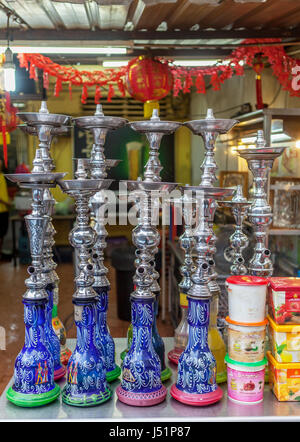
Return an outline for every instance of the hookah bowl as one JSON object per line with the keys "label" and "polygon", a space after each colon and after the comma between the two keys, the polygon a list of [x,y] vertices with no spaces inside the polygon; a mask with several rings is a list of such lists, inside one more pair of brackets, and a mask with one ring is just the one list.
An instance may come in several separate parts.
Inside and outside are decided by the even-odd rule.
{"label": "hookah bowl", "polygon": [[273,274],[273,264],[270,257],[271,253],[267,246],[268,238],[268,228],[272,221],[272,210],[267,200],[267,195],[266,191],[267,185],[274,160],[283,153],[285,147],[266,147],[263,131],[259,130],[257,134],[256,148],[247,148],[239,149],[238,152],[241,157],[247,160],[248,166],[252,173],[254,180],[254,193],[252,203],[249,209],[248,218],[254,227],[254,233],[256,240],[256,244],[254,249],[254,253],[249,264],[249,273],[254,276],[269,277]]}
{"label": "hookah bowl", "polygon": [[205,151],[205,157],[201,167],[202,173],[201,186],[210,187],[217,181],[215,173],[216,173],[217,167],[214,155],[215,143],[217,138],[220,134],[224,134],[231,130],[239,121],[232,119],[218,119],[214,118],[212,109],[208,109],[206,118],[201,120],[195,120],[183,123],[196,135],[200,135],[204,141]]}
{"label": "hookah bowl", "polygon": [[160,241],[159,231],[151,223],[151,191],[170,191],[177,186],[173,183],[127,181],[129,190],[136,191],[139,199],[139,223],[133,230],[133,242],[139,252],[138,258],[135,262],[136,270],[134,279],[135,291],[131,294],[133,338],[131,346],[124,359],[122,366],[122,378],[121,385],[117,387],[116,393],[120,401],[132,406],[150,406],[160,403],[165,399],[167,391],[161,382],[161,364],[160,359],[154,348],[152,336],[154,317],[154,306],[156,297],[152,290],[154,280],[151,274],[154,261],[153,257]]}
{"label": "hookah bowl", "polygon": [[54,361],[46,334],[47,321],[46,314],[46,308],[48,301],[48,295],[45,288],[45,280],[43,279],[42,266],[44,239],[49,217],[44,215],[43,192],[45,188],[56,187],[56,180],[62,178],[65,174],[39,173],[29,174],[11,174],[6,177],[21,187],[32,189],[32,213],[25,217],[27,229],[29,235],[32,264],[28,269],[29,277],[25,282],[27,289],[23,296],[25,331],[25,342],[23,348],[15,360],[14,383],[7,392],[7,399],[16,405],[22,407],[35,407],[45,405],[57,399],[60,394],[60,387],[54,383],[54,372],[55,368]]}
{"label": "hookah bowl", "polygon": [[230,246],[234,253],[233,262],[230,268],[231,274],[236,275],[246,275],[248,271],[244,263],[244,259],[242,253],[243,250],[248,246],[249,242],[248,237],[244,233],[242,229],[243,223],[246,216],[251,203],[247,201],[242,192],[242,188],[239,184],[236,189],[235,193],[231,201],[218,201],[218,204],[222,207],[230,207],[232,212],[235,219],[236,224],[234,233],[230,237]]}
{"label": "hookah bowl", "polygon": [[189,334],[188,343],[186,348],[180,357],[178,365],[177,383],[172,385],[170,392],[173,398],[182,403],[195,406],[203,406],[215,403],[221,400],[223,394],[222,389],[216,384],[216,362],[214,357],[208,346],[208,331],[210,311],[210,301],[211,295],[208,286],[208,264],[202,261],[193,276],[193,287],[188,294],[188,314]]}
{"label": "hookah bowl", "polygon": [[158,113],[158,109],[154,109],[152,116],[150,120],[133,122],[130,123],[130,127],[136,131],[140,133],[144,133],[148,140],[150,148],[148,161],[145,167],[144,176],[144,182],[154,182],[161,181],[160,172],[162,171],[162,167],[161,163],[159,159],[159,149],[162,137],[165,135],[173,133],[177,129],[182,125],[182,123],[171,121],[163,121],[159,119]]}
{"label": "hookah bowl", "polygon": [[69,236],[71,245],[78,250],[79,263],[78,267],[79,273],[75,279],[76,289],[73,298],[75,321],[77,329],[77,338],[76,347],[68,363],[67,372],[67,383],[63,390],[62,399],[65,404],[81,407],[94,406],[107,401],[111,396],[111,391],[106,382],[106,369],[102,350],[96,343],[97,294],[92,287],[94,281],[93,274],[93,266],[90,262],[90,251],[96,240],[96,233],[89,224],[89,200],[93,194],[104,188],[108,188],[112,180],[94,180],[79,178],[79,179],[59,181],[61,189],[75,199],[77,216],[75,225]]}

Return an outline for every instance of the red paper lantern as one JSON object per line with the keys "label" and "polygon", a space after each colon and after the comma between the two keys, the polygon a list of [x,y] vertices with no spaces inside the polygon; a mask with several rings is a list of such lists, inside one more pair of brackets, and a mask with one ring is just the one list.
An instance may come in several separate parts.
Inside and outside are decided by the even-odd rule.
{"label": "red paper lantern", "polygon": [[129,94],[135,99],[142,102],[153,101],[157,101],[165,97],[172,90],[173,82],[173,77],[170,69],[167,63],[145,56],[141,56],[129,62],[126,77],[126,84]]}

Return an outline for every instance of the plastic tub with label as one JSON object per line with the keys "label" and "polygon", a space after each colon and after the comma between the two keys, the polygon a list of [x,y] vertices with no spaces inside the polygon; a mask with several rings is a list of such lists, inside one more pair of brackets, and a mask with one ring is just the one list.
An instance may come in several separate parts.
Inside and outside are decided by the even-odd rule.
{"label": "plastic tub with label", "polygon": [[266,299],[268,282],[268,278],[244,275],[242,276],[230,276],[226,281],[226,286],[228,293],[228,302],[229,316],[231,320],[249,325],[264,321],[266,314]]}
{"label": "plastic tub with label", "polygon": [[238,322],[232,321],[228,316],[226,320],[228,324],[228,354],[230,358],[238,362],[249,363],[253,363],[258,362],[264,359],[265,355],[266,325],[268,320],[265,320],[259,323],[254,323],[250,326]]}
{"label": "plastic tub with label", "polygon": [[266,357],[261,361],[254,363],[244,363],[235,361],[226,354],[225,360],[227,364],[227,380],[228,398],[235,402],[247,404],[255,404],[260,403],[263,399],[264,387],[265,367],[267,362]]}

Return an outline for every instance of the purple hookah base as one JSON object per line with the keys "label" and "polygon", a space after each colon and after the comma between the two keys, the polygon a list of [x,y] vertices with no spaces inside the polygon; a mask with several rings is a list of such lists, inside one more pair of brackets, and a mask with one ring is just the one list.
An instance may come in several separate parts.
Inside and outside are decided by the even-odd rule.
{"label": "purple hookah base", "polygon": [[223,395],[223,390],[219,387],[213,392],[203,394],[195,393],[188,393],[178,389],[174,383],[170,390],[171,396],[178,401],[185,404],[195,406],[205,406],[213,404],[221,400]]}
{"label": "purple hookah base", "polygon": [[127,391],[125,390],[119,385],[116,390],[116,393],[120,401],[128,405],[144,407],[145,406],[152,406],[160,403],[164,401],[166,397],[167,393],[167,389],[163,386],[158,390],[154,392],[144,393],[139,393]]}

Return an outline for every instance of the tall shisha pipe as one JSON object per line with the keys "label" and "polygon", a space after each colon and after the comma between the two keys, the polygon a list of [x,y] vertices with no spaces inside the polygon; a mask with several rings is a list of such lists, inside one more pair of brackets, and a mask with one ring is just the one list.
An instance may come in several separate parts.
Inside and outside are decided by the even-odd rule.
{"label": "tall shisha pipe", "polygon": [[132,344],[124,358],[122,369],[122,381],[116,392],[120,401],[135,406],[144,406],[153,405],[161,402],[165,399],[167,391],[161,383],[161,376],[167,369],[161,370],[165,367],[163,341],[158,339],[154,340],[158,335],[156,328],[153,333],[153,327],[155,320],[157,296],[159,292],[159,287],[155,270],[155,256],[160,240],[160,235],[157,229],[152,223],[153,195],[156,199],[166,192],[170,192],[176,187],[176,183],[167,183],[161,181],[160,173],[162,169],[158,154],[162,136],[173,132],[179,127],[180,123],[159,120],[158,114],[154,111],[152,118],[147,121],[135,122],[130,124],[133,129],[141,133],[145,133],[149,141],[150,147],[149,159],[145,167],[144,180],[132,181],[127,182],[128,189],[134,191],[139,210],[138,224],[133,230],[132,239],[137,249],[136,254],[137,258],[135,262],[136,270],[134,278],[135,291],[131,294],[132,312]]}
{"label": "tall shisha pipe", "polygon": [[43,406],[57,399],[60,394],[60,387],[54,383],[55,371],[58,367],[52,345],[50,345],[47,318],[47,305],[49,301],[49,296],[47,290],[48,280],[44,278],[43,261],[44,241],[49,218],[45,213],[45,208],[43,198],[44,190],[50,187],[55,187],[57,180],[62,178],[64,173],[44,173],[41,157],[41,152],[38,148],[35,159],[33,171],[29,174],[15,174],[7,175],[7,178],[16,183],[23,188],[28,188],[32,190],[32,213],[25,217],[29,238],[32,262],[28,269],[29,277],[25,282],[27,289],[23,296],[25,333],[25,344],[15,360],[14,382],[7,392],[7,399],[16,405],[23,407],[32,407]]}
{"label": "tall shisha pipe", "polygon": [[[104,252],[107,244],[106,242],[107,232],[102,208],[106,201],[106,198],[103,192],[98,192],[90,199],[93,215],[93,227],[96,233],[96,240],[94,245],[92,255],[94,267],[94,282],[93,286],[98,295],[97,312],[97,329],[96,340],[102,345],[104,353],[107,373],[106,372],[107,380],[110,382],[118,378],[121,373],[121,368],[115,363],[115,345],[108,328],[107,323],[108,297],[110,287],[110,283],[107,276],[108,271],[104,264]],[[103,115],[102,105],[97,105],[95,114],[91,116],[81,117],[74,119],[75,125],[79,128],[91,132],[94,138],[94,142],[90,158],[86,163],[92,180],[105,180],[109,169],[118,165],[120,161],[116,160],[106,159],[104,149],[106,137],[108,132],[122,127],[127,123],[127,119]]]}
{"label": "tall shisha pipe", "polygon": [[275,159],[283,153],[285,147],[267,147],[263,131],[259,130],[257,133],[256,147],[239,149],[238,154],[243,158],[247,160],[248,166],[253,175],[254,183],[254,193],[251,205],[249,209],[248,218],[254,227],[254,233],[256,240],[256,244],[254,249],[254,253],[250,261],[248,268],[251,275],[265,277],[270,277],[273,272],[273,264],[271,258],[271,254],[268,248],[268,228],[272,221],[272,209],[268,202],[268,197],[266,191],[268,184],[270,173]]}
{"label": "tall shisha pipe", "polygon": [[91,256],[90,251],[96,242],[96,233],[90,225],[89,199],[97,192],[110,186],[112,180],[91,180],[86,177],[80,160],[78,160],[78,167],[75,175],[76,179],[59,181],[59,185],[63,191],[75,199],[76,217],[76,222],[69,236],[71,245],[78,250],[78,272],[75,279],[76,290],[73,295],[74,313],[77,330],[77,338],[76,347],[68,363],[67,382],[63,390],[62,399],[65,404],[81,407],[95,406],[108,400],[111,396],[111,392],[106,380],[106,369],[104,355],[102,346],[98,345],[96,339],[97,330],[96,326],[97,314],[97,294],[93,287],[94,280],[93,273],[93,266],[90,261]]}
{"label": "tall shisha pipe", "polygon": [[216,237],[213,230],[213,223],[215,211],[217,207],[216,199],[222,198],[233,193],[231,189],[212,187],[216,180],[215,172],[217,168],[214,156],[215,143],[218,135],[226,133],[236,124],[236,120],[215,119],[210,108],[204,120],[196,120],[185,123],[195,135],[200,135],[204,141],[205,151],[205,158],[201,167],[202,175],[200,186],[189,186],[182,188],[183,192],[191,190],[199,208],[198,217],[194,232],[195,244],[194,249],[196,254],[195,271],[192,275],[192,286],[188,292],[188,313],[189,335],[186,349],[179,358],[177,383],[171,387],[171,395],[180,402],[196,406],[207,405],[219,401],[222,396],[222,390],[217,385],[216,380],[217,368],[216,361],[208,345],[208,334],[210,315],[211,296],[218,296],[220,292],[213,257],[216,250],[215,245]]}
{"label": "tall shisha pipe", "polygon": [[[52,218],[54,211],[55,201],[49,188],[45,188],[43,195],[45,213],[49,218],[44,240],[43,265],[43,275],[47,283],[47,291],[49,295],[49,299],[47,307],[47,316],[50,341],[53,345],[53,351],[57,353],[59,345],[54,335],[53,323],[59,324],[57,336],[60,341],[60,359],[65,366],[72,352],[66,347],[66,334],[64,326],[57,316],[57,311],[59,300],[59,279],[55,270],[57,266],[53,260],[53,246],[55,245],[54,236],[56,232],[52,223]],[[71,117],[59,114],[53,114],[49,112],[45,101],[42,101],[39,112],[26,112],[18,113],[18,117],[27,124],[19,126],[26,133],[38,137],[39,142],[38,149],[33,164],[36,170],[46,173],[50,173],[55,169],[55,165],[50,153],[52,141],[55,136],[60,136],[66,134],[69,130],[68,125]],[[57,379],[64,375],[65,370],[56,362],[57,367],[55,377]],[[39,155],[40,160],[36,157]]]}

